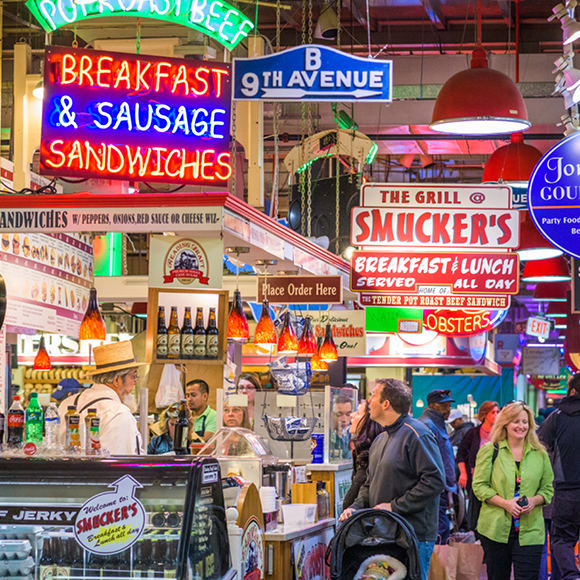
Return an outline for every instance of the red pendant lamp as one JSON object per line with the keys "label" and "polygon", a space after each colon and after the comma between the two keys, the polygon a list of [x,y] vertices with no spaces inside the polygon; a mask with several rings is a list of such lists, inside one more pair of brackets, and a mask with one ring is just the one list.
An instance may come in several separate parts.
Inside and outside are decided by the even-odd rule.
{"label": "red pendant lamp", "polygon": [[530,127],[524,100],[515,83],[506,74],[490,69],[486,54],[481,43],[481,0],[477,0],[477,41],[472,56],[470,69],[454,74],[441,88],[435,103],[430,127],[433,131],[459,135],[481,135],[511,133],[522,131]]}
{"label": "red pendant lamp", "polygon": [[561,282],[546,282],[537,284],[533,296],[533,300],[537,301],[554,302],[566,302],[566,293],[571,290],[571,286],[570,282],[565,281]]}
{"label": "red pendant lamp", "polygon": [[97,290],[93,287],[90,291],[90,296],[88,305],[80,327],[79,340],[89,340],[102,341],[106,340],[106,330],[105,323],[100,312],[97,299]]}
{"label": "red pendant lamp", "polygon": [[239,290],[239,255],[250,251],[249,247],[236,246],[226,248],[226,253],[236,253],[236,258],[235,262],[236,268],[236,289],[234,293],[232,304],[228,317],[227,326],[227,339],[239,342],[246,342],[249,338],[249,327],[247,319],[242,306],[241,294]]}
{"label": "red pendant lamp", "polygon": [[254,344],[266,348],[277,345],[278,339],[275,327],[270,314],[270,310],[268,300],[264,299],[262,305],[262,310],[261,315],[255,330],[254,340]]}
{"label": "red pendant lamp", "polygon": [[322,345],[322,337],[319,337],[317,342],[318,352],[312,356],[311,361],[311,367],[313,371],[324,371],[328,370],[328,363],[321,359],[319,352]]}
{"label": "red pendant lamp", "polygon": [[523,214],[520,226],[520,246],[516,251],[521,261],[536,260],[543,260],[563,255],[563,251],[554,246],[547,240],[544,237],[537,228],[531,218],[528,212],[520,212]]}
{"label": "red pendant lamp", "polygon": [[317,345],[311,326],[311,320],[309,316],[306,316],[304,320],[304,327],[298,343],[298,354],[301,356],[311,356],[317,353]]}
{"label": "red pendant lamp", "polygon": [[33,370],[51,370],[51,362],[50,357],[46,349],[44,340],[44,336],[41,336],[39,347],[38,351],[34,360]]}
{"label": "red pendant lamp", "polygon": [[569,267],[567,261],[563,255],[549,259],[528,261],[525,264],[522,279],[523,282],[533,283],[538,282],[547,282],[570,281],[571,277]]}
{"label": "red pendant lamp", "polygon": [[510,144],[497,148],[489,158],[485,166],[483,173],[482,182],[497,182],[502,181],[517,184],[527,184],[536,165],[542,157],[542,153],[536,148],[530,145],[525,144],[523,134],[520,132],[516,133],[512,133]]}
{"label": "red pendant lamp", "polygon": [[298,350],[298,341],[290,319],[290,314],[288,309],[285,314],[283,324],[278,339],[278,344],[277,346],[278,354],[296,354]]}
{"label": "red pendant lamp", "polygon": [[547,309],[546,314],[547,317],[556,318],[566,318],[568,314],[569,308],[566,302],[550,302]]}
{"label": "red pendant lamp", "polygon": [[321,359],[326,362],[332,362],[338,360],[338,354],[336,345],[333,339],[331,329],[331,324],[326,324],[325,336],[324,341],[320,347],[318,352]]}

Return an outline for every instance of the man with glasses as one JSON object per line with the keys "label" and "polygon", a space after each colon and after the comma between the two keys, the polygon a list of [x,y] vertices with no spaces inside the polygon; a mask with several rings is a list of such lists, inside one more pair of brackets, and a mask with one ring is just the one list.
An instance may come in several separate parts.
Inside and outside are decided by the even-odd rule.
{"label": "man with glasses", "polygon": [[81,420],[81,442],[85,441],[84,432],[85,418],[89,409],[95,409],[97,415],[100,419],[100,437],[101,447],[107,450],[113,455],[127,455],[144,454],[143,444],[133,413],[137,411],[137,402],[132,392],[138,381],[138,368],[142,363],[137,363],[130,341],[122,341],[93,348],[95,366],[91,372],[94,384],[89,388],[64,400],[59,407],[61,422],[61,439],[64,445],[66,428],[65,417],[69,406],[75,406]]}

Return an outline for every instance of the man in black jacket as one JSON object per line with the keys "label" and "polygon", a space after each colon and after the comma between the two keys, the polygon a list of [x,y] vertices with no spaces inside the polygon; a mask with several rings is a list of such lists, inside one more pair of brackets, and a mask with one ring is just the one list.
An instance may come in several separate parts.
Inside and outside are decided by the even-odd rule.
{"label": "man in black jacket", "polygon": [[367,479],[353,505],[341,514],[340,521],[344,521],[358,509],[371,507],[392,511],[401,515],[412,525],[419,543],[422,579],[427,580],[430,560],[437,537],[439,497],[445,486],[444,468],[439,450],[433,434],[423,423],[409,416],[408,412],[412,402],[411,390],[401,381],[390,379],[382,379],[377,381],[373,394],[368,401],[371,418],[386,428],[385,432],[377,437],[371,446]]}
{"label": "man in black jacket", "polygon": [[539,437],[546,447],[552,458],[555,490],[553,505],[552,526],[552,549],[562,575],[562,580],[580,580],[580,573],[577,568],[574,548],[579,539],[580,527],[580,462],[578,458],[578,450],[580,439],[580,374],[576,374],[568,382],[567,395],[560,403],[559,408],[546,419],[539,430]]}

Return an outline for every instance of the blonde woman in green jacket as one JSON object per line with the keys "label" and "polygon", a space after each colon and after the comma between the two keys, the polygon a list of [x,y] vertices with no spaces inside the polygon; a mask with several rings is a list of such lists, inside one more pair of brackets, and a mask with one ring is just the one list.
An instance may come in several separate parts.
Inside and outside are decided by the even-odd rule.
{"label": "blonde woman in green jacket", "polygon": [[489,580],[509,580],[513,564],[514,580],[538,580],[545,535],[545,529],[541,505],[550,503],[553,493],[553,472],[547,452],[538,439],[532,410],[522,402],[515,402],[506,406],[499,414],[490,436],[491,441],[482,447],[477,456],[473,480],[473,491],[482,504],[477,528],[484,550]]}

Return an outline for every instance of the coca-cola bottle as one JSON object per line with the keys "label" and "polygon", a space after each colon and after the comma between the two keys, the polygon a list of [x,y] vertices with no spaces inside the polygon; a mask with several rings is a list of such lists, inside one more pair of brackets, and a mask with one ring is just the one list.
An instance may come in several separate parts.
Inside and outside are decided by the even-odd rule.
{"label": "coca-cola bottle", "polygon": [[10,446],[18,446],[23,443],[25,419],[25,412],[20,402],[20,396],[13,396],[13,402],[8,412],[8,433],[7,444]]}

